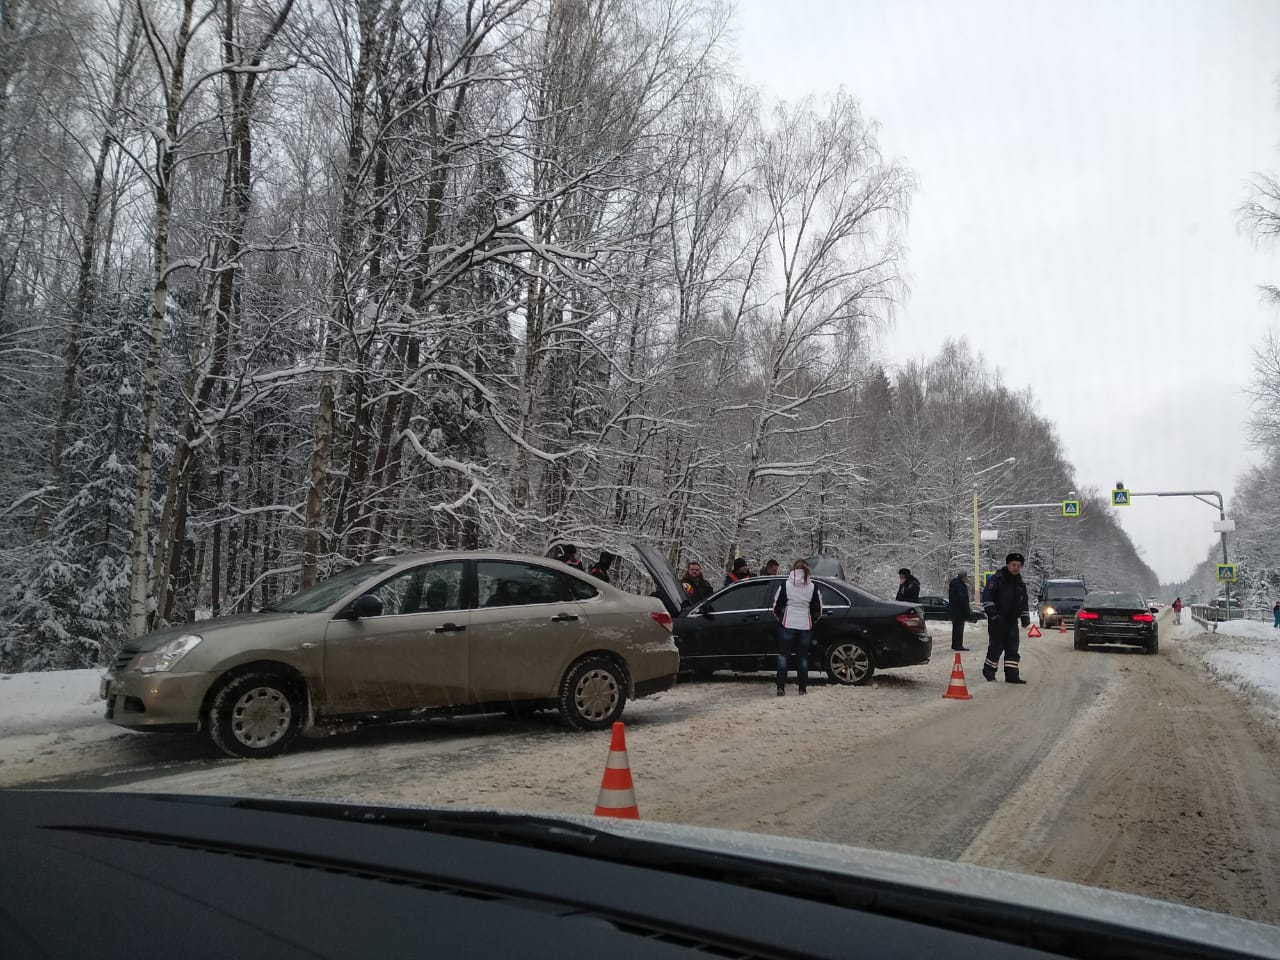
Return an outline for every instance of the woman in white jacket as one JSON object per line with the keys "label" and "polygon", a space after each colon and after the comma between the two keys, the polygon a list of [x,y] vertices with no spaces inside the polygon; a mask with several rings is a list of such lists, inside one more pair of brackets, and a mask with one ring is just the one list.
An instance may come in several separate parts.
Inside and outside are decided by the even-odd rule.
{"label": "woman in white jacket", "polygon": [[780,621],[777,638],[777,696],[784,696],[789,657],[796,656],[798,693],[803,696],[807,691],[808,665],[808,652],[811,644],[813,628],[821,614],[821,601],[816,585],[810,578],[810,570],[805,560],[800,559],[795,562],[786,582],[780,587],[773,605],[774,612]]}

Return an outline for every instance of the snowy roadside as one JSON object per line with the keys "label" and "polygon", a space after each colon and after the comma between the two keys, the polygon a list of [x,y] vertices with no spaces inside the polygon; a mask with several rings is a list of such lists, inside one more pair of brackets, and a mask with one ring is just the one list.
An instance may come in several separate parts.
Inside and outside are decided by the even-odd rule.
{"label": "snowy roadside", "polygon": [[28,778],[33,769],[89,744],[135,735],[104,720],[104,703],[98,697],[100,669],[21,674],[0,674],[0,784]]}
{"label": "snowy roadside", "polygon": [[1219,623],[1217,632],[1209,632],[1185,614],[1180,626],[1169,625],[1162,631],[1161,639],[1172,641],[1175,649],[1199,661],[1215,681],[1253,701],[1273,722],[1280,723],[1280,632],[1268,623],[1242,620]]}
{"label": "snowy roadside", "polygon": [[[158,758],[147,748],[153,735],[133,733],[105,721],[98,694],[99,670],[0,675],[0,787],[90,771],[122,763],[146,766]],[[1280,632],[1263,623],[1240,621],[1221,625],[1218,634],[1207,633],[1187,615],[1180,627],[1162,617],[1162,654],[1205,669],[1210,678],[1257,706],[1270,722],[1280,725]],[[933,622],[934,658],[928,666],[886,672],[871,688],[860,688],[856,702],[858,725],[869,732],[878,720],[906,723],[905,714],[934,702],[937,690],[945,690],[950,670],[949,627]],[[735,699],[751,687],[725,683],[712,685],[682,684],[666,695],[629,706],[628,719],[640,723],[700,715],[703,733],[709,717],[704,710],[728,708],[730,701],[719,702],[722,696]],[[966,672],[971,685],[977,678],[986,641],[984,624],[971,624],[966,630]],[[258,763],[317,765],[329,770],[338,752],[299,750],[298,756]],[[774,697],[754,707],[761,715],[742,713],[743,704],[733,707],[734,722],[771,724]],[[1035,667],[1040,645],[1034,639],[1024,647],[1028,668]],[[201,749],[194,741],[177,749],[176,755]],[[1056,630],[1048,632],[1049,642],[1062,641]],[[818,695],[809,706],[821,713]],[[410,754],[423,749],[415,738]],[[219,778],[227,776],[225,765],[219,765]],[[490,745],[504,738],[481,738]],[[456,749],[443,740],[440,750]],[[479,796],[484,784],[476,783]]]}

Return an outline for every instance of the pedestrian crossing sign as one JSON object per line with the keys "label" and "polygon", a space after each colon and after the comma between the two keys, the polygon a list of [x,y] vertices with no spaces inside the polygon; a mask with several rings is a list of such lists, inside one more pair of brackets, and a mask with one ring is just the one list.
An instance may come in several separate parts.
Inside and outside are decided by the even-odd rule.
{"label": "pedestrian crossing sign", "polygon": [[1228,582],[1233,583],[1237,581],[1237,568],[1236,564],[1227,563],[1223,564],[1217,564],[1217,582]]}
{"label": "pedestrian crossing sign", "polygon": [[984,589],[988,584],[989,580],[995,575],[995,571],[982,571],[981,585]]}
{"label": "pedestrian crossing sign", "polygon": [[1130,491],[1126,488],[1116,488],[1111,491],[1112,501],[1112,506],[1125,506],[1130,505]]}
{"label": "pedestrian crossing sign", "polygon": [[1062,516],[1067,517],[1080,517],[1080,502],[1077,500],[1066,500],[1062,502]]}

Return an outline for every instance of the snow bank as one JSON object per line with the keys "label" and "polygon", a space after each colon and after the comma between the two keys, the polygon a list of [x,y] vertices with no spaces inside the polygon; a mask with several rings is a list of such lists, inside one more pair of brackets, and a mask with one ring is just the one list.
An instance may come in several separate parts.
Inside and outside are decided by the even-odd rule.
{"label": "snow bank", "polygon": [[0,774],[34,762],[39,757],[74,745],[132,735],[104,719],[104,704],[98,696],[101,671],[90,669],[16,674],[0,674]]}
{"label": "snow bank", "polygon": [[1162,640],[1166,637],[1175,642],[1176,647],[1200,661],[1216,681],[1249,697],[1276,721],[1280,723],[1280,632],[1269,623],[1241,620],[1218,623],[1217,632],[1208,632],[1184,613],[1183,624],[1162,629]]}

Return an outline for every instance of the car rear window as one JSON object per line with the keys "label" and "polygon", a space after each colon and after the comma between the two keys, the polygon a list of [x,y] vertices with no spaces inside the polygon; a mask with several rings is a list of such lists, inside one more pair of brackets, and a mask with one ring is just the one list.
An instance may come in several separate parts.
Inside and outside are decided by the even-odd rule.
{"label": "car rear window", "polygon": [[1085,601],[1085,605],[1094,609],[1122,609],[1145,608],[1147,603],[1135,593],[1118,593],[1100,593],[1088,595]]}

